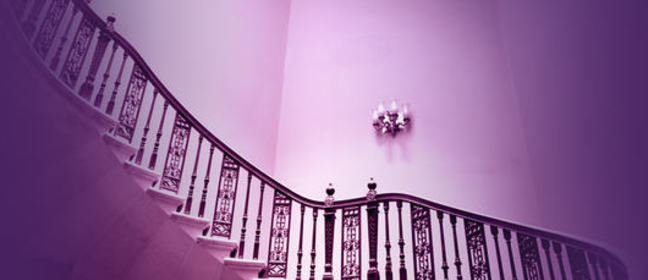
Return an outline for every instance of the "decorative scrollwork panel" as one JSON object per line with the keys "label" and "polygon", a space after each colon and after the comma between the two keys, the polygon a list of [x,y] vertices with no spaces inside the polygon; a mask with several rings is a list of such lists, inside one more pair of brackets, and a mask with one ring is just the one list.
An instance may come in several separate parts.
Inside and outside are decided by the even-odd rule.
{"label": "decorative scrollwork panel", "polygon": [[119,122],[115,130],[115,135],[124,138],[130,143],[132,141],[137,124],[141,107],[147,84],[147,80],[146,76],[141,68],[138,64],[134,64],[124,100],[119,117]]}
{"label": "decorative scrollwork panel", "polygon": [[174,193],[178,193],[186,157],[187,149],[189,141],[191,129],[191,125],[180,114],[176,114],[176,116],[165,163],[164,171],[163,172],[160,187],[161,189],[170,191]]}
{"label": "decorative scrollwork panel", "polygon": [[34,42],[34,47],[37,54],[43,59],[45,59],[54,41],[55,36],[58,29],[65,13],[67,7],[68,7],[70,0],[54,0],[50,5],[40,29]]}
{"label": "decorative scrollwork panel", "polygon": [[520,254],[523,273],[525,280],[543,280],[544,278],[543,273],[537,241],[535,237],[520,233],[517,233],[518,245]]}
{"label": "decorative scrollwork panel", "polygon": [[230,238],[231,234],[234,209],[239,175],[239,165],[228,156],[226,154],[223,159],[220,178],[217,198],[212,226],[212,236],[218,236]]}
{"label": "decorative scrollwork panel", "polygon": [[470,272],[472,280],[490,280],[491,278],[489,267],[488,253],[485,234],[484,225],[480,223],[466,219],[464,219],[464,224],[465,230]]}
{"label": "decorative scrollwork panel", "polygon": [[78,28],[75,36],[72,42],[67,58],[60,74],[60,78],[65,84],[71,88],[75,87],[80,75],[80,72],[86,57],[93,37],[96,29],[93,22],[88,17],[84,16]]}
{"label": "decorative scrollwork panel", "polygon": [[289,246],[290,225],[291,205],[292,201],[286,196],[278,191],[275,191],[274,197],[271,227],[271,233],[269,243],[268,263],[267,272],[267,277],[286,277],[287,273],[288,252]]}
{"label": "decorative scrollwork panel", "polygon": [[435,279],[433,253],[430,218],[429,209],[413,204],[411,204],[412,235],[414,260],[414,275],[416,280],[431,280]]}
{"label": "decorative scrollwork panel", "polygon": [[342,214],[342,246],[341,279],[345,280],[350,279],[361,279],[361,223],[360,208],[358,207],[343,209]]}
{"label": "decorative scrollwork panel", "polygon": [[569,259],[569,263],[571,268],[572,276],[574,280],[590,280],[591,278],[587,262],[586,256],[584,251],[579,249],[568,246],[566,246],[568,259]]}

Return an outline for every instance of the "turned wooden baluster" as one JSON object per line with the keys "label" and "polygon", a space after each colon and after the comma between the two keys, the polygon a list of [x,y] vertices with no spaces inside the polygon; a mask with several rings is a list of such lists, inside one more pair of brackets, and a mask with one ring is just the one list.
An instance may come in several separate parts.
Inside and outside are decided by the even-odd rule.
{"label": "turned wooden baluster", "polygon": [[498,227],[491,225],[490,227],[493,238],[495,244],[497,260],[498,264],[498,269],[500,277],[501,280],[504,280],[505,278],[503,269],[503,265],[501,259],[501,254],[498,235],[499,233]]}
{"label": "turned wooden baluster", "polygon": [[313,208],[313,222],[312,235],[311,250],[310,255],[311,259],[310,270],[310,275],[309,280],[315,280],[316,256],[316,239],[317,233],[316,235],[318,210],[317,208]]}
{"label": "turned wooden baluster", "polygon": [[449,267],[447,261],[446,247],[445,242],[443,220],[444,214],[441,210],[437,211],[437,217],[439,225],[440,234],[440,238],[442,249],[442,268],[444,275],[444,279],[447,280],[448,278],[448,273]]}
{"label": "turned wooden baluster", "polygon": [[[147,141],[147,137],[150,130],[150,124],[152,117],[152,113],[153,113],[157,97],[159,93],[157,89],[157,87],[154,91],[153,96],[149,110],[143,133],[143,135],[141,139],[140,145],[135,158],[135,162],[137,165],[141,165],[143,158],[143,157],[145,150],[145,146]],[[202,137],[199,139],[202,140]]]}
{"label": "turned wooden baluster", "polygon": [[587,253],[588,260],[589,262],[595,278],[597,280],[601,280],[600,271],[598,265],[598,261],[597,256],[590,252]]}
{"label": "turned wooden baluster", "polygon": [[45,0],[35,0],[32,6],[28,16],[27,18],[22,25],[23,30],[26,36],[30,41],[36,29],[36,22],[45,4]]}
{"label": "turned wooden baluster", "polygon": [[332,272],[333,246],[334,242],[334,233],[336,214],[336,209],[332,208],[334,200],[335,189],[331,187],[333,185],[329,184],[329,187],[326,192],[328,196],[325,201],[326,209],[324,210],[325,230],[325,260],[324,269],[323,280],[333,280],[334,278]]}
{"label": "turned wooden baluster", "polygon": [[398,243],[399,247],[399,258],[400,262],[399,273],[399,279],[402,280],[406,280],[407,278],[407,272],[405,264],[405,257],[404,248],[405,244],[403,236],[402,217],[402,201],[398,200],[396,204],[397,206],[398,217],[399,225],[399,239]]}
{"label": "turned wooden baluster", "polygon": [[550,253],[550,243],[548,240],[544,239],[541,240],[542,247],[545,252],[546,259],[548,266],[548,267],[550,274],[551,280],[555,280],[555,275],[554,273],[552,261]]}
{"label": "turned wooden baluster", "polygon": [[199,137],[198,145],[195,159],[191,177],[189,189],[185,204],[184,205],[184,214],[189,215],[191,211],[193,199],[194,190],[195,186],[195,181],[197,178],[197,169],[199,161],[203,138],[202,133]]}
{"label": "turned wooden baluster", "polygon": [[256,260],[258,259],[260,242],[261,226],[262,221],[263,205],[263,195],[265,186],[265,182],[261,182],[260,190],[259,203],[258,212],[256,222],[255,238],[254,242],[253,253],[253,259]]}
{"label": "turned wooden baluster", "polygon": [[114,110],[116,99],[116,97],[118,93],[118,89],[121,83],[121,80],[126,61],[127,61],[128,57],[128,53],[124,50],[122,61],[119,70],[116,80],[115,80],[113,89],[110,100],[109,101],[106,110],[106,114],[108,115],[112,115]]}
{"label": "turned wooden baluster", "polygon": [[462,262],[461,261],[459,253],[459,247],[457,238],[456,227],[457,220],[455,215],[450,215],[450,221],[452,228],[453,234],[454,248],[455,260],[454,264],[456,268],[457,272],[457,278],[458,280],[462,280],[463,279],[461,269]]}
{"label": "turned wooden baluster", "polygon": [[95,78],[101,62],[104,56],[108,45],[111,39],[110,34],[112,32],[115,20],[115,18],[110,15],[107,19],[106,29],[101,31],[98,41],[95,48],[88,73],[85,81],[80,88],[79,95],[83,98],[90,101],[94,88],[94,84]]}
{"label": "turned wooden baluster", "polygon": [[557,242],[553,242],[552,245],[555,254],[558,261],[559,266],[562,280],[567,280],[566,275],[563,258],[562,253],[562,246],[561,244]]}
{"label": "turned wooden baluster", "polygon": [[377,184],[372,180],[368,185],[369,191],[367,195],[367,200],[368,200],[366,209],[367,213],[368,228],[369,250],[369,268],[367,272],[367,280],[378,280],[379,278],[378,266],[377,257],[377,249],[378,219],[378,203],[375,199],[376,194],[376,190]]}
{"label": "turned wooden baluster", "polygon": [[248,218],[248,213],[249,201],[251,181],[252,177],[252,173],[248,171],[247,182],[246,194],[244,207],[244,211],[242,221],[241,237],[239,242],[238,255],[239,259],[244,257],[245,242],[247,229],[246,226]]}
{"label": "turned wooden baluster", "polygon": [[158,130],[156,134],[156,140],[154,144],[154,148],[150,158],[148,167],[150,170],[154,170],[156,166],[157,162],[158,154],[160,145],[160,141],[162,136],[163,129],[165,121],[165,117],[169,106],[169,103],[166,99],[163,106],[163,112],[159,123]]}
{"label": "turned wooden baluster", "polygon": [[203,188],[201,194],[201,198],[200,202],[199,207],[198,217],[202,218],[204,215],[206,204],[208,190],[208,186],[210,181],[210,173],[212,164],[213,156],[215,149],[215,145],[211,143],[210,149],[208,163],[205,177],[203,183],[204,183]]}
{"label": "turned wooden baluster", "polygon": [[392,263],[391,255],[390,253],[391,249],[391,245],[389,237],[390,233],[389,226],[389,201],[385,201],[384,203],[383,201],[383,205],[385,220],[385,244],[386,256],[385,275],[387,280],[393,280]]}
{"label": "turned wooden baluster", "polygon": [[68,39],[68,37],[72,27],[72,25],[77,14],[79,12],[78,7],[74,6],[72,14],[69,19],[56,51],[50,63],[50,68],[52,71],[56,71],[60,62],[60,59],[62,54],[63,48]]}
{"label": "turned wooden baluster", "polygon": [[513,253],[511,245],[511,233],[508,229],[503,229],[503,233],[506,243],[509,257],[510,265],[512,272],[512,278],[513,280],[517,280],[517,275],[516,270]]}
{"label": "turned wooden baluster", "polygon": [[303,243],[303,228],[304,222],[305,206],[302,204],[300,207],[300,223],[299,238],[299,242],[297,256],[298,260],[297,264],[297,268],[296,279],[302,279],[302,271]]}
{"label": "turned wooden baluster", "polygon": [[119,44],[115,41],[113,41],[112,50],[107,66],[102,77],[102,81],[94,101],[94,105],[96,108],[100,108],[103,102],[104,94],[108,78],[109,78],[113,63],[116,52],[119,47]]}

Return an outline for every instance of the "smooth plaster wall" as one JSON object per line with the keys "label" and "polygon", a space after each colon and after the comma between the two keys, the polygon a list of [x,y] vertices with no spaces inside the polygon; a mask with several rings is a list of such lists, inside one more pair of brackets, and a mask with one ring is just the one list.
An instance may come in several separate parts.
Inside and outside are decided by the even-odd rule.
{"label": "smooth plaster wall", "polygon": [[94,1],[90,6],[103,17],[113,14],[117,19],[116,30],[126,37],[136,48],[171,92],[204,124],[218,137],[247,159],[267,172],[273,172],[283,76],[283,69],[289,8],[289,1],[228,1],[224,0],[210,1],[206,0],[190,1],[149,0],[139,1],[118,0],[114,1]]}

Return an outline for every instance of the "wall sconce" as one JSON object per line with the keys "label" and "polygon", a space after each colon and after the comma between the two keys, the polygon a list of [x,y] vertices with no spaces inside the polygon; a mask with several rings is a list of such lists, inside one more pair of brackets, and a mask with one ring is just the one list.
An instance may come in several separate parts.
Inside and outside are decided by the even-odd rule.
{"label": "wall sconce", "polygon": [[407,105],[403,105],[399,107],[396,101],[392,101],[388,110],[385,110],[383,103],[379,104],[378,109],[373,111],[373,126],[379,133],[384,134],[390,134],[395,137],[397,133],[403,130],[410,124],[411,118],[408,106]]}

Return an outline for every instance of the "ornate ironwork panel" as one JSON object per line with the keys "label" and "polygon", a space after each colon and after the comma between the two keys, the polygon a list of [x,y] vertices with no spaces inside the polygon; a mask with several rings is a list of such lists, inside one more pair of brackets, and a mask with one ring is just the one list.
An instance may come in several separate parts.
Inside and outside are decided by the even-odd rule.
{"label": "ornate ironwork panel", "polygon": [[189,141],[191,129],[191,125],[180,114],[176,114],[176,116],[168,150],[161,182],[160,188],[174,193],[178,193],[182,174],[186,157],[187,148]]}
{"label": "ornate ironwork panel", "polygon": [[292,201],[285,195],[275,190],[273,206],[273,213],[271,225],[271,233],[269,243],[268,263],[267,272],[267,277],[286,277],[287,269],[289,243],[291,206]]}
{"label": "ornate ironwork panel", "polygon": [[485,235],[484,224],[466,219],[464,219],[464,224],[468,254],[469,266],[472,280],[490,280],[491,278],[489,267],[488,253]]}
{"label": "ornate ironwork panel", "polygon": [[75,36],[73,40],[65,63],[62,69],[60,76],[63,82],[71,88],[74,88],[79,78],[80,72],[87,54],[93,37],[95,32],[95,27],[93,22],[89,18],[84,16],[78,28]]}
{"label": "ornate ironwork panel", "polygon": [[348,279],[361,279],[361,224],[360,207],[354,207],[352,208],[347,208],[342,210],[342,250],[341,254],[342,259],[341,266],[341,279],[345,280]]}
{"label": "ornate ironwork panel", "polygon": [[428,280],[435,279],[434,268],[433,251],[431,231],[430,216],[428,209],[411,203],[412,234],[414,261],[414,275],[416,280]]}
{"label": "ornate ironwork panel", "polygon": [[55,36],[58,29],[65,13],[67,7],[68,7],[70,0],[54,0],[50,5],[40,29],[34,42],[34,47],[37,54],[43,59],[45,59],[54,41]]}
{"label": "ornate ironwork panel", "polygon": [[212,236],[218,236],[230,238],[232,229],[232,224],[239,173],[239,165],[228,156],[226,154],[223,159],[220,178],[217,198],[212,226]]}
{"label": "ornate ironwork panel", "polygon": [[572,276],[574,280],[590,280],[591,278],[584,250],[577,249],[566,245],[568,260],[569,258],[569,263],[571,268]]}
{"label": "ornate ironwork panel", "polygon": [[132,73],[130,79],[119,117],[119,122],[116,127],[115,131],[115,135],[123,138],[129,141],[129,143],[132,141],[137,124],[143,98],[145,93],[147,82],[146,76],[140,66],[136,63],[133,67]]}
{"label": "ornate ironwork panel", "polygon": [[531,280],[544,279],[542,267],[540,257],[539,250],[536,238],[528,235],[517,232],[517,236],[519,249],[520,254],[523,273],[525,280]]}

